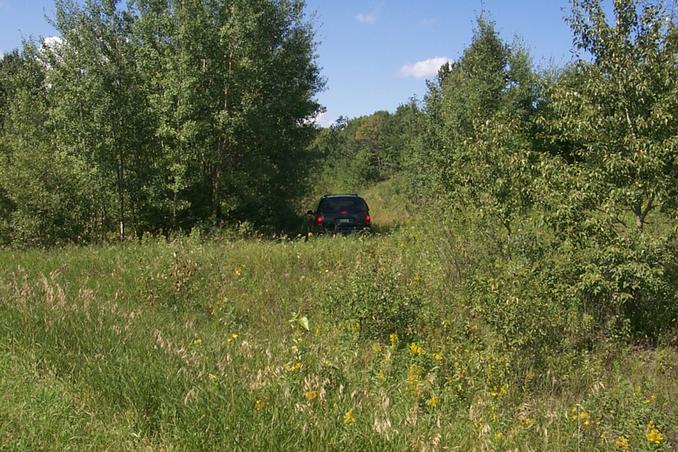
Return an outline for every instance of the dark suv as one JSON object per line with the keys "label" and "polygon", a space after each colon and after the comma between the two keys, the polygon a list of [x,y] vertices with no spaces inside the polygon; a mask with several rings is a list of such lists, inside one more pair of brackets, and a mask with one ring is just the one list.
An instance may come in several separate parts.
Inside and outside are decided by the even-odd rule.
{"label": "dark suv", "polygon": [[348,233],[356,231],[369,231],[371,228],[371,218],[368,205],[361,197],[356,194],[323,195],[315,212],[308,210],[308,214],[314,216],[314,229],[318,232],[329,232]]}

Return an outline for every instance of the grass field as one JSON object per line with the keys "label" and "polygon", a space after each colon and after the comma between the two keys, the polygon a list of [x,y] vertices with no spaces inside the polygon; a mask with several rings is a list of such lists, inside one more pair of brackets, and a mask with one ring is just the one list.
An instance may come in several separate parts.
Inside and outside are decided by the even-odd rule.
{"label": "grass field", "polygon": [[670,450],[678,447],[678,350],[667,341],[647,348],[609,339],[585,346],[570,345],[564,332],[556,354],[533,359],[527,330],[513,332],[516,342],[508,342],[474,305],[458,266],[483,266],[477,244],[446,229],[437,235],[411,219],[397,226],[396,217],[387,221],[391,233],[359,237],[316,237],[291,239],[221,238],[150,239],[128,244],[25,251],[0,250],[0,448],[11,450],[113,449],[324,450]]}

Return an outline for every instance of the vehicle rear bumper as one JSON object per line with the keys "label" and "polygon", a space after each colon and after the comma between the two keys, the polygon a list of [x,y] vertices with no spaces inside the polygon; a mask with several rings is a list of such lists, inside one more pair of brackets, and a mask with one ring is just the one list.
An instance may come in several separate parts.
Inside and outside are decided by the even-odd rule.
{"label": "vehicle rear bumper", "polygon": [[318,233],[343,234],[347,234],[365,232],[371,232],[371,225],[350,225],[348,226],[325,226],[319,229]]}

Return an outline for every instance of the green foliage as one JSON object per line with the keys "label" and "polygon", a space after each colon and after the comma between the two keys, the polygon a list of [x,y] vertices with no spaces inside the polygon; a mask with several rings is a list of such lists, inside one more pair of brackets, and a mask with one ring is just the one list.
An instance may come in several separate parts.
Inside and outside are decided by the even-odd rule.
{"label": "green foliage", "polygon": [[441,68],[437,81],[429,84],[429,92],[425,100],[428,126],[418,142],[414,142],[408,168],[415,182],[414,187],[421,198],[443,197],[448,205],[455,206],[462,210],[479,207],[492,215],[498,215],[510,235],[512,219],[530,206],[530,181],[533,176],[532,164],[533,140],[530,134],[537,95],[537,86],[527,54],[517,42],[510,46],[503,43],[494,29],[494,23],[480,16],[472,42],[457,62]]}
{"label": "green foliage", "polygon": [[555,298],[577,305],[610,335],[657,337],[659,331],[673,328],[676,323],[676,287],[674,233],[670,228],[653,226],[647,221],[649,215],[661,211],[674,220],[675,182],[674,154],[675,128],[666,112],[675,110],[676,72],[676,26],[661,3],[651,4],[629,0],[614,3],[615,25],[610,25],[598,1],[574,2],[570,23],[574,32],[576,49],[590,55],[592,62],[582,57],[547,89],[549,99],[540,122],[547,137],[546,146],[561,148],[553,152],[566,158],[540,158],[541,178],[533,185],[543,207],[545,224],[557,234],[551,245],[554,251],[543,268],[551,268],[543,278],[559,286]]}
{"label": "green foliage", "polygon": [[576,50],[582,54],[572,70],[573,74],[550,90],[551,106],[554,113],[547,124],[562,141],[576,143],[575,155],[586,172],[585,176],[597,184],[596,199],[598,207],[618,217],[627,212],[634,215],[637,229],[643,230],[649,214],[657,210],[673,208],[676,200],[676,132],[678,119],[674,113],[678,107],[678,69],[675,58],[678,47],[678,30],[674,16],[663,3],[628,0],[614,2],[614,23],[609,23],[599,1],[573,1],[573,11],[568,20],[573,30]]}
{"label": "green foliage", "polygon": [[[274,449],[281,444],[302,449],[332,446],[404,450],[446,443],[472,447],[505,448],[608,449],[624,434],[638,450],[656,447],[646,437],[651,422],[663,437],[658,447],[673,448],[678,375],[674,346],[641,347],[601,340],[578,344],[569,333],[583,328],[578,319],[557,317],[566,310],[542,296],[541,277],[530,275],[526,265],[501,269],[484,259],[494,253],[485,235],[493,233],[466,218],[431,229],[407,224],[390,235],[303,240],[214,240],[146,238],[143,243],[24,251],[0,250],[0,433],[3,445],[14,448],[221,448]],[[355,313],[371,312],[378,323],[409,295],[417,302],[415,343],[403,335],[391,338],[392,326],[382,322],[384,331],[371,330],[380,340],[369,339],[345,328],[355,326]],[[461,275],[495,274],[470,286],[440,276],[455,257]],[[356,302],[353,313],[340,304],[327,309],[331,299],[339,303]],[[453,254],[444,253],[443,237],[455,242]],[[386,303],[359,306],[363,297]],[[532,232],[521,226],[513,235],[516,241],[522,230],[527,238]],[[361,287],[352,300],[353,287]]]}
{"label": "green foliage", "polygon": [[[574,341],[593,341],[596,335],[631,338],[656,338],[677,324],[674,234],[670,227],[648,225],[647,216],[661,212],[657,222],[675,221],[675,126],[677,65],[675,21],[662,3],[648,3],[631,0],[614,2],[615,24],[610,26],[599,1],[575,1],[570,19],[577,51],[588,54],[558,74],[545,74],[541,81],[532,69],[530,59],[519,43],[504,45],[490,21],[480,16],[472,42],[455,63],[442,66],[437,79],[429,84],[418,138],[410,142],[406,167],[416,200],[429,208],[438,203],[438,217],[452,215],[470,220],[472,230],[482,230],[493,251],[483,255],[490,264],[471,275],[456,275],[459,280],[470,278],[481,282],[470,288],[474,298],[483,300],[482,314],[491,329],[508,341],[516,328],[534,331],[535,341],[549,349],[562,331]],[[537,306],[544,311],[544,324],[523,324],[519,312]],[[582,329],[568,328],[557,319],[579,319]],[[486,290],[497,282],[500,291]]]}
{"label": "green foliage", "polygon": [[[83,3],[57,0],[53,24],[61,39],[41,46],[28,42],[24,51],[3,57],[0,72],[0,129],[2,157],[22,179],[9,182],[0,189],[0,206],[4,218],[22,217],[14,227],[5,221],[0,228],[3,242],[52,244],[56,241],[89,241],[115,233],[121,238],[146,232],[190,231],[198,223],[217,227],[249,221],[258,228],[285,229],[294,219],[294,202],[305,192],[307,145],[315,130],[310,120],[320,108],[313,96],[324,86],[315,59],[314,29],[305,18],[303,1],[205,1],[187,2],[94,0]],[[41,166],[40,158],[60,165],[50,170],[60,182],[41,186],[39,191],[21,189],[35,173],[31,163]],[[41,197],[58,212],[74,212],[68,216],[36,210]]]}
{"label": "green foliage", "polygon": [[311,146],[311,150],[315,157],[316,177],[312,179],[315,195],[333,192],[353,192],[359,189],[388,179],[400,173],[405,163],[408,145],[418,134],[417,127],[421,113],[415,98],[408,103],[402,105],[393,113],[379,111],[370,115],[348,120],[341,117],[335,125],[318,132]]}
{"label": "green foliage", "polygon": [[330,314],[351,324],[355,321],[360,337],[387,342],[390,334],[395,334],[404,341],[408,341],[416,337],[418,329],[418,321],[423,307],[420,296],[417,292],[417,284],[413,281],[406,281],[401,269],[388,265],[378,257],[370,254],[360,254],[350,276],[339,284],[329,286],[326,290],[327,296],[328,310]]}
{"label": "green foliage", "polygon": [[48,108],[48,92],[41,65],[35,60],[36,50],[28,47],[25,55],[16,54],[9,59],[3,59],[0,76],[7,95],[2,125],[3,146],[0,150],[0,236],[0,243],[13,243],[18,246],[35,245],[53,245],[76,239],[85,239],[91,232],[89,220],[93,210],[94,180],[91,172],[83,161],[72,155],[55,147],[52,141],[51,131],[44,126],[49,123]]}

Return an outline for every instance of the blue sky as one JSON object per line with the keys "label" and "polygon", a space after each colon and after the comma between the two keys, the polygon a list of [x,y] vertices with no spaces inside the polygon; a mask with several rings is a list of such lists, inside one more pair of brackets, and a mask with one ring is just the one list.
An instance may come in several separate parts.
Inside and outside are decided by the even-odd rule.
{"label": "blue sky", "polygon": [[[537,66],[561,65],[570,60],[571,33],[563,18],[568,8],[569,0],[311,0],[307,0],[308,11],[315,14],[318,48],[318,60],[327,83],[327,89],[319,95],[319,100],[328,110],[318,121],[326,126],[341,115],[351,117],[369,114],[378,110],[393,110],[413,96],[423,97],[426,90],[425,78],[445,58],[456,59],[470,42],[476,17],[484,9],[496,23],[497,30],[507,42],[519,37],[531,53]],[[54,15],[54,0],[0,0],[0,53],[19,47],[23,38],[50,36],[56,34],[44,17]]]}
{"label": "blue sky", "polygon": [[[363,0],[307,0],[309,11],[316,11],[318,18],[319,62],[327,79],[327,90],[319,97],[328,112],[321,121],[330,122],[340,115],[352,117],[383,109],[392,111],[414,94],[422,98],[426,90],[424,71],[408,70],[404,67],[436,58],[457,59],[471,41],[476,18],[483,9],[495,23],[498,31],[507,42],[518,36],[529,50],[537,66],[561,65],[570,60],[571,33],[563,18],[569,8],[567,0]],[[432,64],[420,64],[419,69],[436,66]]]}

